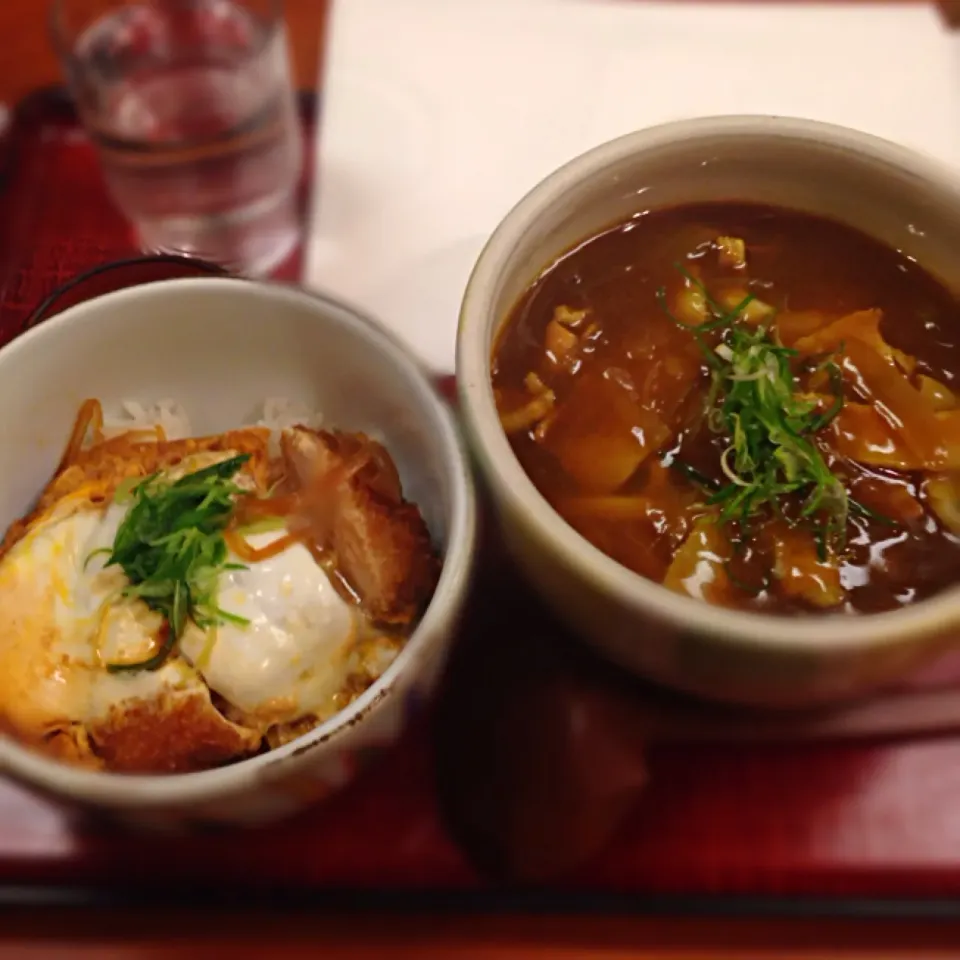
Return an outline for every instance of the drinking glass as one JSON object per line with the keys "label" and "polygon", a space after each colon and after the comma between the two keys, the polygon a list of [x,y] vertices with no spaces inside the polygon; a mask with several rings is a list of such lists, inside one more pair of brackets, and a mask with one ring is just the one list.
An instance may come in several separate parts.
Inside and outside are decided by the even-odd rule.
{"label": "drinking glass", "polygon": [[123,213],[132,221],[144,250],[198,257],[253,276],[267,273],[285,259],[300,239],[296,191],[302,164],[302,136],[293,94],[284,24],[279,0],[55,0],[50,12],[53,38],[84,126],[98,149],[108,190]]}
{"label": "drinking glass", "polygon": [[220,266],[194,258],[175,255],[158,254],[113,261],[76,274],[55,288],[33,309],[22,329],[28,329],[76,305],[109,293],[143,284],[165,280],[202,277],[229,277],[228,273]]}

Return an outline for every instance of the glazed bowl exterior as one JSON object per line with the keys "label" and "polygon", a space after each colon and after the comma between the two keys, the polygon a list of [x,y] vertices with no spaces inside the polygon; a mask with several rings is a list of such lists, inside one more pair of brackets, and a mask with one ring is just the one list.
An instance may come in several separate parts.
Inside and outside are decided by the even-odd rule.
{"label": "glazed bowl exterior", "polygon": [[960,633],[960,592],[955,590],[899,611],[868,616],[834,615],[786,618],[714,608],[676,594],[624,568],[592,546],[558,516],[525,475],[499,425],[490,378],[491,355],[498,333],[521,294],[547,266],[584,239],[641,211],[712,201],[743,201],[783,206],[839,220],[913,257],[954,292],[960,295],[960,181],[951,170],[897,145],[848,129],[810,121],[758,116],[708,118],[667,124],[618,138],[573,160],[535,187],[502,221],[479,258],[464,295],[457,344],[458,389],[465,430],[512,554],[538,592],[585,639],[613,660],[639,675],[711,699],[769,707],[803,707],[855,697],[893,681],[955,644]]}
{"label": "glazed bowl exterior", "polygon": [[25,513],[54,470],[81,401],[97,396],[108,410],[128,397],[148,403],[171,397],[184,405],[196,434],[216,433],[248,423],[267,397],[284,397],[321,412],[331,427],[369,432],[384,441],[397,463],[407,497],[419,505],[444,559],[436,594],[406,646],[382,677],[351,705],[308,734],[279,749],[214,770],[163,776],[136,776],[81,770],[50,760],[0,735],[0,771],[51,797],[107,811],[135,824],[172,828],[198,824],[256,824],[293,814],[348,782],[363,760],[391,746],[434,690],[463,607],[470,579],[476,531],[475,498],[466,456],[452,416],[420,367],[396,341],[374,322],[334,300],[284,286],[236,279],[196,278],[149,283],[81,302],[0,349],[0,448],[5,469],[0,472],[0,529]]}

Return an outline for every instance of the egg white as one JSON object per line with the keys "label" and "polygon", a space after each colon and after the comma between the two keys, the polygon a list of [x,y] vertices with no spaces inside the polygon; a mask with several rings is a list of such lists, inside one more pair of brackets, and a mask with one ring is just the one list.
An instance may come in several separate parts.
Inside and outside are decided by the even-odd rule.
{"label": "egg white", "polygon": [[[228,622],[203,630],[191,623],[180,640],[181,653],[199,670],[211,689],[252,718],[282,722],[311,714],[324,714],[344,684],[351,669],[350,655],[359,629],[356,609],[342,599],[307,549],[295,543],[272,558],[246,565],[246,569],[224,571],[220,576],[218,604],[224,610],[249,621],[244,625]],[[261,549],[283,535],[275,532],[252,535],[247,540],[254,549]],[[239,558],[230,555],[230,563],[242,564]]]}

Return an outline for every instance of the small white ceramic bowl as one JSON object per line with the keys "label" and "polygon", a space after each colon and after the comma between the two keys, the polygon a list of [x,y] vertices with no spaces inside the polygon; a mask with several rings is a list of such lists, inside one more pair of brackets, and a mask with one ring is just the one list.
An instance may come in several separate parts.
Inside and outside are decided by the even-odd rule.
{"label": "small white ceramic bowl", "polygon": [[500,427],[490,380],[490,357],[497,334],[520,295],[542,271],[575,244],[638,211],[713,200],[738,200],[781,205],[841,220],[910,255],[960,294],[960,181],[952,171],[895,144],[840,127],[800,120],[746,115],[686,121],[650,128],[603,145],[568,163],[537,186],[505,217],[482,253],[465,292],[458,335],[457,370],[462,418],[482,473],[489,486],[508,546],[540,593],[586,639],[631,671],[709,698],[774,707],[798,707],[856,696],[892,681],[960,639],[960,592],[956,589],[911,607],[878,615],[787,618],[718,609],[678,595],[626,569],[593,547],[555,513],[524,473]]}
{"label": "small white ceramic bowl", "polygon": [[436,684],[468,590],[475,544],[476,504],[466,458],[451,414],[419,366],[397,342],[374,322],[327,298],[286,287],[237,279],[172,279],[115,292],[70,308],[0,349],[0,452],[0,529],[24,514],[54,470],[80,403],[87,397],[99,397],[108,408],[129,397],[151,402],[170,397],[184,404],[196,434],[219,432],[246,423],[267,397],[285,397],[322,412],[329,425],[381,435],[397,463],[406,495],[420,506],[443,557],[442,575],[433,599],[402,653],[376,683],[347,708],[311,732],[277,750],[210,771],[162,776],[133,776],[80,770],[52,761],[0,736],[0,770],[49,795],[109,810],[136,824],[176,827],[194,822],[259,823],[294,813],[348,781],[362,756],[393,743]]}

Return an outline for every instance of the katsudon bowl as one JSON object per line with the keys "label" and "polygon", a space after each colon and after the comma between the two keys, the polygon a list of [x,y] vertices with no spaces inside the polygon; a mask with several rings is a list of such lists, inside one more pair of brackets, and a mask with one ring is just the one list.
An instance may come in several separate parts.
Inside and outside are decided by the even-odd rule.
{"label": "katsudon bowl", "polygon": [[[723,407],[735,384],[742,398],[755,382],[782,386],[779,363],[756,372],[732,365],[751,362],[743,345],[759,336],[767,353],[793,343],[792,357],[824,337],[821,375],[837,374],[837,401],[849,389],[847,360],[871,335],[908,401],[903,416],[953,424],[957,400],[914,402],[958,356],[960,272],[960,186],[954,172],[900,146],[851,130],[803,120],[753,116],[687,120],[632,133],[576,158],[541,182],[502,221],[479,258],[465,291],[458,334],[457,376],[464,427],[513,556],[544,598],[583,638],[614,661],[641,676],[710,699],[762,707],[801,708],[857,697],[902,677],[956,644],[960,628],[954,459],[940,447],[909,469],[943,469],[940,474],[873,471],[876,483],[900,483],[907,519],[871,511],[848,490],[813,504],[820,480],[801,489],[834,540],[806,553],[810,564],[838,562],[837,594],[784,595],[805,588],[779,553],[761,578],[734,578],[733,566],[748,561],[742,522],[778,521],[772,499],[749,513],[723,514],[723,504],[763,489],[727,416],[747,406]],[[713,458],[683,461],[686,439],[667,430],[644,451],[648,465],[637,468],[637,446],[662,427],[636,397],[660,376],[701,384]],[[656,473],[670,489],[692,500],[702,549],[684,575],[670,573],[692,538],[662,541],[636,491]],[[789,407],[798,431],[839,430],[848,444],[866,443],[866,434],[840,423],[855,413],[877,422],[877,403],[853,394],[820,420],[819,393],[806,403],[789,389],[776,417]],[[889,542],[895,529],[912,539],[918,516],[926,547],[897,561],[901,582],[879,590],[877,567],[847,565],[844,550]],[[636,347],[594,379],[594,392],[570,386],[592,376],[590,355],[607,356],[610,326],[632,331]],[[654,329],[682,339],[690,370],[669,354],[639,379],[633,364],[652,341]],[[624,410],[626,468],[604,472],[612,417]],[[859,482],[869,472],[823,446],[818,463],[829,462]],[[788,526],[815,540],[821,534],[789,501]],[[787,315],[814,339],[778,339]],[[657,221],[681,228],[681,243],[651,229]],[[788,469],[808,469],[813,456],[794,457]],[[844,341],[834,320],[860,327]],[[948,502],[932,505],[934,478]],[[594,239],[610,229],[620,237],[601,246]],[[753,287],[733,282],[757,267]],[[756,211],[775,207],[770,230]],[[789,288],[792,269],[810,289]],[[922,359],[890,352],[904,343]],[[690,330],[712,320],[699,342]],[[898,432],[885,451],[895,453],[903,436]],[[662,271],[646,267],[662,251]],[[755,210],[728,215],[730,203]],[[616,288],[634,270],[633,288]],[[792,267],[777,250],[800,257]],[[743,236],[720,236],[744,226]],[[870,263],[880,264],[872,286]]]}
{"label": "katsudon bowl", "polygon": [[475,501],[468,465],[451,414],[416,361],[376,323],[332,299],[283,286],[219,277],[150,282],[75,305],[0,349],[0,451],[0,527],[7,535],[0,559],[0,731],[0,771],[52,797],[109,812],[133,824],[162,828],[206,824],[257,824],[292,814],[348,782],[365,759],[393,745],[437,684],[468,588],[475,540]]}

